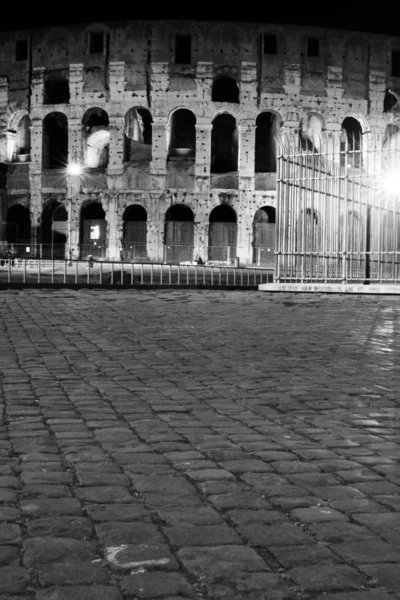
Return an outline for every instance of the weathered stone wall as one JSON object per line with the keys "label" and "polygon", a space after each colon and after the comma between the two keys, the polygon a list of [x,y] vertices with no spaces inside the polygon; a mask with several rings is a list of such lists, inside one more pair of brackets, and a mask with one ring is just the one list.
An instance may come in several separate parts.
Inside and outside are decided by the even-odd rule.
{"label": "weathered stone wall", "polygon": [[[252,261],[252,225],[255,211],[262,206],[275,206],[275,173],[254,173],[256,118],[263,111],[270,111],[282,120],[281,132],[294,133],[311,112],[319,118],[322,130],[331,131],[340,130],[342,121],[349,116],[358,120],[363,131],[383,132],[392,115],[382,112],[385,89],[400,86],[400,78],[392,77],[391,52],[400,48],[400,38],[306,27],[215,22],[144,22],[102,23],[0,34],[0,161],[7,163],[13,160],[10,149],[14,143],[16,115],[29,114],[31,122],[30,164],[10,164],[1,212],[3,220],[9,206],[18,195],[28,196],[32,222],[38,223],[45,203],[57,196],[71,214],[71,242],[78,256],[80,207],[91,200],[102,203],[108,223],[108,257],[119,257],[125,207],[137,203],[145,208],[148,216],[148,257],[154,260],[162,260],[165,213],[173,203],[186,203],[194,213],[195,235],[195,253],[207,257],[209,213],[227,196],[238,218],[238,256],[244,263]],[[84,160],[84,135],[82,119],[86,111],[95,107],[105,110],[109,120],[109,162],[106,170],[86,170],[81,178],[69,176],[65,170],[42,170],[43,120],[49,113],[62,112],[68,119],[68,160]],[[212,120],[221,113],[233,114],[237,122],[239,156],[237,173],[210,173]],[[152,145],[147,154],[152,160],[124,161],[124,117],[133,106],[149,110],[152,118]],[[172,113],[183,108],[191,110],[196,118],[195,157],[169,158]],[[240,102],[213,102],[211,95],[213,81],[220,76],[232,77],[239,86]],[[69,102],[46,105],[45,85],[55,74],[69,82]],[[189,64],[175,64],[175,38],[177,34],[191,36],[191,58]],[[264,33],[276,35],[277,54],[263,53]],[[28,39],[27,60],[15,60],[15,41]],[[319,39],[319,56],[307,56],[307,37]],[[101,38],[103,45],[102,51],[94,52],[92,45]]]}

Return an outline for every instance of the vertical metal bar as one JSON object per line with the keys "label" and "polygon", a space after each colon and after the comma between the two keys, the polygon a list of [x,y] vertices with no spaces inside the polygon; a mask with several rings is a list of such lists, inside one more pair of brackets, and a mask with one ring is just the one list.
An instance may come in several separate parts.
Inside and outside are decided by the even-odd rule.
{"label": "vertical metal bar", "polygon": [[220,267],[218,268],[219,282],[219,286],[223,285],[222,284],[221,280],[222,276],[222,268]]}
{"label": "vertical metal bar", "polygon": [[141,281],[141,285],[143,285],[144,281],[143,264],[144,263],[140,263],[140,269]]}
{"label": "vertical metal bar", "polygon": [[23,283],[26,283],[26,258],[24,258],[23,261]]}
{"label": "vertical metal bar", "polygon": [[[90,282],[90,261],[88,261],[87,266],[87,284],[91,283]],[[111,282],[112,284],[112,281]]]}
{"label": "vertical metal bar", "polygon": [[68,261],[64,260],[64,273],[63,273],[64,275],[63,280],[64,284],[66,284],[67,274],[67,262]]}
{"label": "vertical metal bar", "polygon": [[151,263],[150,266],[150,285],[153,285],[153,263]]}
{"label": "vertical metal bar", "polygon": [[103,261],[100,261],[99,267],[100,265],[99,276],[99,282],[101,286],[103,282]]}
{"label": "vertical metal bar", "polygon": [[38,265],[38,283],[42,282],[41,281],[41,261],[39,258]]}
{"label": "vertical metal bar", "polygon": [[51,283],[54,284],[54,257],[52,260],[52,264],[51,279]]}
{"label": "vertical metal bar", "polygon": [[160,285],[164,284],[163,283],[163,265],[161,262],[160,269]]}
{"label": "vertical metal bar", "polygon": [[233,271],[233,284],[236,288],[236,268],[234,268]]}
{"label": "vertical metal bar", "polygon": [[177,284],[180,285],[180,266],[178,263],[177,268]]}
{"label": "vertical metal bar", "polygon": [[189,285],[189,268],[190,267],[186,266],[186,271],[187,279],[186,277],[187,281],[187,285]]}
{"label": "vertical metal bar", "polygon": [[240,284],[242,288],[243,286],[243,268],[241,268],[240,271]]}
{"label": "vertical metal bar", "polygon": [[213,286],[213,277],[214,269],[215,268],[211,267],[211,286]]}
{"label": "vertical metal bar", "polygon": [[199,267],[195,266],[195,271],[194,269],[195,277],[195,284],[197,287],[198,279],[198,268]]}
{"label": "vertical metal bar", "polygon": [[123,262],[121,262],[120,271],[121,280],[120,285],[122,286],[124,282],[124,273]]}
{"label": "vertical metal bar", "polygon": [[168,266],[169,281],[169,285],[173,284],[172,283],[172,271],[170,263]]}
{"label": "vertical metal bar", "polygon": [[131,284],[133,287],[134,283],[134,263],[131,263]]}
{"label": "vertical metal bar", "polygon": [[10,257],[8,259],[8,283],[12,282],[11,281],[11,263],[12,261]]}
{"label": "vertical metal bar", "polygon": [[75,284],[79,283],[78,282],[78,262],[80,261],[76,260],[75,263]]}

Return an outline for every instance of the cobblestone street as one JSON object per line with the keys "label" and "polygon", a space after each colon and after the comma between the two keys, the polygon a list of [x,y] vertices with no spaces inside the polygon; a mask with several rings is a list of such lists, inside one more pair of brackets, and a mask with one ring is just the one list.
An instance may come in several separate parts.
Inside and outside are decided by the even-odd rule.
{"label": "cobblestone street", "polygon": [[0,600],[120,600],[125,599],[206,600],[379,600],[400,599],[400,402],[399,297],[356,296],[286,295],[239,291],[137,290],[36,290],[0,291]]}

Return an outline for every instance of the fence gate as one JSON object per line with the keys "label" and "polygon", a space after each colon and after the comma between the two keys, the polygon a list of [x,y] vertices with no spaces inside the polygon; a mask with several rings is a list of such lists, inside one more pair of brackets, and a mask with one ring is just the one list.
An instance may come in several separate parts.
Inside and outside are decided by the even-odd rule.
{"label": "fence gate", "polygon": [[124,260],[132,261],[137,260],[143,260],[147,258],[147,250],[146,246],[147,240],[147,222],[143,221],[127,221],[124,225],[124,229],[123,250]]}
{"label": "fence gate", "polygon": [[297,139],[287,137],[278,143],[277,193],[278,197],[277,224],[277,251],[275,278],[277,282],[327,282],[400,283],[400,134],[397,128],[392,136],[384,141],[380,135],[363,134],[362,143],[343,143],[343,138],[337,133],[323,135],[311,149],[300,150]]}
{"label": "fence gate", "polygon": [[106,250],[106,223],[105,219],[82,219],[82,233],[81,254],[82,258],[91,255],[96,258],[104,258]]}
{"label": "fence gate", "polygon": [[232,222],[218,222],[210,222],[209,229],[209,260],[224,261],[232,262],[235,258],[237,253],[237,224]]}

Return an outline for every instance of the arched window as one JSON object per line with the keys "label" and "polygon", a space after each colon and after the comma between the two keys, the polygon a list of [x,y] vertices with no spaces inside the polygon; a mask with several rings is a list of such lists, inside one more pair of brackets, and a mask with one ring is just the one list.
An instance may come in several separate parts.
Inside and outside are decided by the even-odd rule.
{"label": "arched window", "polygon": [[236,257],[237,249],[237,219],[236,212],[229,205],[223,204],[213,209],[209,218],[209,239],[208,248],[209,260],[228,262],[233,262]]}
{"label": "arched window", "polygon": [[43,121],[43,149],[42,160],[44,169],[65,168],[68,161],[68,121],[65,114],[58,112],[47,114]]}
{"label": "arched window", "polygon": [[194,236],[194,216],[192,210],[187,206],[183,204],[177,204],[170,207],[167,211],[165,217],[165,258],[166,262],[184,262],[193,260]]}
{"label": "arched window", "polygon": [[323,118],[316,114],[311,113],[306,115],[301,119],[300,126],[300,130],[299,134],[300,138],[300,148],[308,152],[319,152],[321,148],[321,138],[323,127]]}
{"label": "arched window", "polygon": [[216,102],[220,102],[239,103],[239,88],[237,82],[232,78],[228,76],[222,76],[215,79],[213,84],[212,91],[212,101]]}
{"label": "arched window", "polygon": [[63,259],[65,256],[65,247],[67,242],[68,230],[68,216],[66,208],[60,202],[53,202],[43,209],[41,224],[41,256],[44,258],[52,258]]}
{"label": "arched window", "polygon": [[196,118],[192,111],[185,109],[179,109],[173,113],[171,117],[170,136],[170,145],[169,152],[170,156],[195,156],[196,134]]}
{"label": "arched window", "polygon": [[81,214],[80,239],[81,259],[89,255],[100,258],[105,258],[106,254],[106,226],[105,213],[100,203],[91,203],[82,208]]}
{"label": "arched window", "polygon": [[238,170],[238,131],[236,119],[232,115],[224,113],[217,116],[213,121],[213,125],[211,139],[211,173],[226,173]]}
{"label": "arched window", "polygon": [[143,260],[147,258],[147,212],[142,206],[135,204],[127,207],[123,215],[123,258],[128,261]]}
{"label": "arched window", "polygon": [[281,121],[272,112],[264,112],[257,116],[256,125],[255,150],[255,172],[276,172],[276,139]]}
{"label": "arched window", "polygon": [[346,117],[342,123],[342,130],[343,134],[340,146],[341,154],[341,166],[345,166],[349,168],[360,168],[362,164],[362,150],[361,146],[362,136],[362,129],[359,121],[352,117]]}
{"label": "arched window", "polygon": [[253,263],[255,264],[273,267],[275,263],[275,257],[274,253],[275,249],[275,233],[276,212],[274,207],[268,206],[264,206],[256,211],[253,221]]}
{"label": "arched window", "polygon": [[7,243],[13,245],[14,255],[19,256],[24,256],[26,251],[26,245],[30,246],[31,236],[31,221],[29,209],[19,204],[17,204],[8,209],[7,214],[6,231]]}
{"label": "arched window", "polygon": [[152,134],[152,118],[151,114],[147,109],[141,108],[132,108],[125,114],[124,137],[124,161],[142,161],[151,160]]}
{"label": "arched window", "polygon": [[109,119],[107,113],[103,110],[99,108],[90,108],[85,114],[82,121],[85,163],[88,168],[97,168],[104,169],[108,166],[109,156],[109,141],[110,137],[109,126]]}

